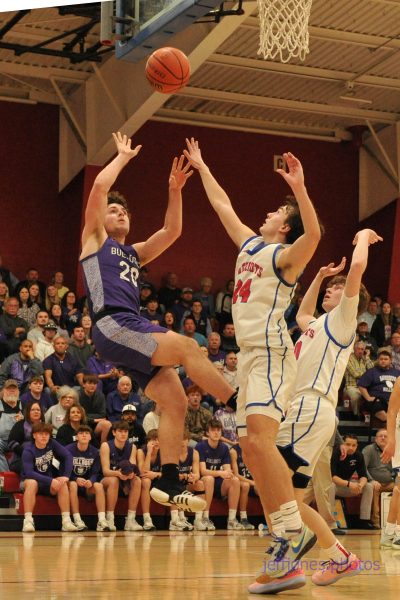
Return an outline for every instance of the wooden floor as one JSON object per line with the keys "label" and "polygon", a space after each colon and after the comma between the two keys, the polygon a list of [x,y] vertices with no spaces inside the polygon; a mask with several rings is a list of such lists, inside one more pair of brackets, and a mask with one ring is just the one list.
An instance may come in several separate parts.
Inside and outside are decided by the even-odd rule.
{"label": "wooden floor", "polygon": [[[205,599],[232,600],[257,597],[247,593],[246,588],[261,565],[266,544],[269,538],[260,537],[258,532],[221,532],[173,532],[139,533],[129,532],[76,534],[52,532],[38,532],[34,534],[0,533],[0,596],[2,600],[27,599],[73,599],[124,600],[130,598],[140,600]],[[400,552],[379,549],[379,532],[369,533],[360,532],[343,536],[344,543],[364,561],[365,571],[361,575],[343,580],[329,587],[315,587],[308,578],[307,585],[300,589],[283,593],[282,597],[334,600],[351,596],[352,600],[383,598],[387,600],[397,600],[399,596],[400,570]],[[319,551],[314,549],[303,559],[321,559]]]}

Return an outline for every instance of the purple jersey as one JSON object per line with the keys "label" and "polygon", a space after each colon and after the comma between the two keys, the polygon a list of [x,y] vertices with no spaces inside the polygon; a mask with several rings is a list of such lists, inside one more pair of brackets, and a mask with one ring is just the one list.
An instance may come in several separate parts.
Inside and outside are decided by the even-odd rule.
{"label": "purple jersey", "polygon": [[79,477],[84,479],[88,479],[94,483],[99,480],[100,470],[99,450],[89,444],[86,451],[79,450],[77,443],[73,443],[66,446],[66,450],[69,451],[72,456],[72,472],[70,478],[71,480],[75,480]]}
{"label": "purple jersey", "polygon": [[236,445],[234,448],[237,454],[237,462],[238,470],[240,475],[252,480],[253,480],[253,478],[245,463],[244,462],[242,454],[242,450],[240,446]]}
{"label": "purple jersey", "polygon": [[115,447],[115,440],[111,440],[107,442],[110,448],[110,470],[119,470],[121,461],[129,461],[131,455],[132,449],[133,444],[127,441],[122,449]]}
{"label": "purple jersey", "polygon": [[107,238],[101,248],[95,253],[81,260],[84,273],[85,286],[90,310],[92,316],[108,308],[120,308],[138,315],[140,310],[140,303],[138,279],[140,266],[139,257],[131,245],[120,244],[111,238]]}
{"label": "purple jersey", "polygon": [[193,452],[194,448],[188,446],[187,451],[187,455],[184,461],[179,461],[179,474],[188,474],[192,472],[193,458]]}
{"label": "purple jersey", "polygon": [[201,440],[196,446],[196,450],[199,452],[200,462],[205,462],[206,466],[206,469],[215,471],[216,470],[221,470],[224,464],[230,465],[231,463],[229,451],[228,447],[224,442],[219,442],[216,448],[211,447],[208,442],[208,440]]}
{"label": "purple jersey", "polygon": [[[41,449],[37,448],[34,442],[25,445],[22,455],[22,465],[21,480],[34,479],[40,483],[49,484],[55,476],[65,476],[69,478],[72,470],[72,456],[68,451],[55,440],[50,439],[45,448]],[[55,472],[55,460],[60,462],[59,472]]]}
{"label": "purple jersey", "polygon": [[[157,454],[154,460],[154,462],[151,461],[150,466],[150,470],[154,472],[160,472],[161,470],[161,462],[160,451],[157,451]],[[146,458],[147,455],[147,447],[146,445],[143,449],[143,452]]]}

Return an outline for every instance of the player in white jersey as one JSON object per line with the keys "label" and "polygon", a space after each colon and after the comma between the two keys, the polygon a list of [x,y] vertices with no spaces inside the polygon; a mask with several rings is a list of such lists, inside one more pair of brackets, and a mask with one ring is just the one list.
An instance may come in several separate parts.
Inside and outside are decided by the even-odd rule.
{"label": "player in white jersey", "polygon": [[388,437],[386,446],[382,454],[382,462],[387,463],[392,461],[392,467],[396,472],[396,486],[393,491],[392,497],[390,502],[388,515],[386,524],[381,536],[381,546],[400,550],[400,377],[395,382],[389,401],[387,415],[387,429]]}
{"label": "player in white jersey", "polygon": [[254,478],[266,516],[283,519],[284,527],[279,543],[279,556],[284,555],[288,547],[288,538],[292,538],[302,553],[312,541],[308,530],[303,526],[295,499],[289,471],[275,444],[280,421],[295,378],[296,368],[292,345],[284,319],[284,311],[288,306],[298,277],[314,254],[321,237],[321,230],[315,210],[306,190],[302,166],[299,160],[290,153],[284,154],[289,171],[277,170],[291,188],[296,200],[268,213],[258,235],[241,221],[235,212],[228,196],[217,182],[204,162],[197,141],[193,139],[186,140],[187,148],[184,153],[188,160],[199,172],[210,203],[217,213],[228,234],[240,250],[235,273],[235,287],[232,304],[236,335],[240,351],[238,366],[239,391],[237,417],[238,431],[245,461]]}
{"label": "player in white jersey", "polygon": [[[326,565],[312,576],[312,581],[318,585],[328,585],[345,576],[358,574],[360,565],[359,559],[341,546],[326,523],[318,513],[303,503],[304,490],[313,472],[317,460],[332,436],[336,423],[335,411],[338,391],[351,353],[357,322],[357,315],[366,308],[369,298],[361,279],[367,265],[369,245],[382,239],[372,230],[366,229],[357,233],[354,240],[355,247],[347,278],[337,275],[345,268],[346,258],[335,268],[333,263],[321,268],[305,294],[297,315],[297,321],[303,333],[296,344],[295,353],[298,363],[298,368],[294,396],[289,406],[285,420],[281,423],[276,443],[293,474],[293,484],[303,520],[311,530],[315,532],[327,558]],[[264,574],[260,575],[249,589],[256,593],[266,593],[274,589],[275,582],[268,564]],[[328,277],[334,277],[328,283],[322,306],[327,313],[315,320],[314,315],[321,284]],[[298,559],[293,547],[286,555],[287,563],[281,568],[291,570]]]}

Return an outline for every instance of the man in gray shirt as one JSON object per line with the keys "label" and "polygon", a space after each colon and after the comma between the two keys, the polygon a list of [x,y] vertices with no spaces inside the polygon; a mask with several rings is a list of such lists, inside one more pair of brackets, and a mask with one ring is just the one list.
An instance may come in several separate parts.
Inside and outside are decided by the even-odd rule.
{"label": "man in gray shirt", "polygon": [[392,475],[392,467],[391,462],[386,464],[382,463],[381,456],[387,442],[387,430],[382,428],[377,431],[374,443],[367,445],[362,451],[366,466],[369,481],[371,481],[373,486],[373,497],[371,521],[375,525],[380,526],[380,496],[382,492],[391,492],[394,487],[394,483]]}

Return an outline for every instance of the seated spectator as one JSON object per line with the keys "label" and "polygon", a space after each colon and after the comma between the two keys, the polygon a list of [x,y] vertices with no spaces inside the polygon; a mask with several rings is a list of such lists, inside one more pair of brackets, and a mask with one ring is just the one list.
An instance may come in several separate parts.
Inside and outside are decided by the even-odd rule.
{"label": "seated spectator", "polygon": [[5,282],[0,281],[0,315],[3,314],[3,308],[4,304],[8,298],[9,296],[9,289]]}
{"label": "seated spectator", "polygon": [[[370,522],[373,493],[373,489],[372,484],[368,482],[368,477],[365,465],[363,454],[357,450],[358,444],[358,440],[356,436],[351,434],[344,435],[344,440],[347,450],[347,456],[342,460],[340,448],[335,448],[333,452],[331,462],[332,484],[330,490],[330,497],[332,509],[334,511],[335,501],[335,496],[344,497],[361,496],[360,516],[359,520],[358,527],[364,529],[376,529],[376,526]],[[353,479],[356,472],[359,479]]]}
{"label": "seated spectator", "polygon": [[15,287],[15,292],[17,295],[21,287],[26,287],[29,289],[30,285],[37,284],[39,288],[40,295],[44,298],[45,290],[45,284],[39,280],[39,271],[35,268],[29,268],[26,274],[26,279],[19,282]]}
{"label": "seated spectator", "polygon": [[163,318],[163,317],[159,309],[158,301],[156,295],[150,295],[145,302],[145,307],[140,314],[145,318],[152,322],[157,322],[157,324],[160,324]]}
{"label": "seated spectator", "polygon": [[53,343],[58,331],[57,325],[52,321],[50,321],[44,325],[43,330],[43,337],[37,342],[34,353],[35,357],[42,362],[49,356],[54,353],[54,347]]}
{"label": "seated spectator", "polygon": [[45,308],[49,314],[51,310],[53,305],[59,305],[61,304],[61,300],[58,294],[58,290],[57,289],[53,284],[49,284],[46,288],[44,303]]}
{"label": "seated spectator", "polygon": [[113,422],[121,420],[121,416],[124,405],[129,404],[135,406],[137,413],[137,417],[140,422],[142,420],[140,396],[132,391],[132,383],[131,378],[125,375],[119,378],[116,390],[107,396],[106,407],[106,414],[109,421]]}
{"label": "seated spectator", "polygon": [[391,463],[384,464],[381,459],[382,454],[387,444],[387,429],[379,429],[376,434],[374,443],[368,445],[363,448],[362,453],[363,454],[369,480],[372,484],[373,488],[373,492],[372,515],[371,520],[374,525],[380,528],[380,496],[382,492],[392,492],[394,487],[394,482],[392,478],[392,467]]}
{"label": "seated spectator", "polygon": [[28,384],[31,378],[36,375],[43,375],[43,369],[42,364],[38,359],[34,358],[33,349],[33,345],[30,340],[24,339],[19,346],[19,352],[8,356],[3,362],[0,368],[0,390],[2,389],[6,380],[12,378],[17,382],[20,393],[24,393],[28,389]]}
{"label": "seated spectator", "polygon": [[[22,532],[35,532],[34,520],[32,515],[38,493],[42,495],[57,496],[62,518],[62,531],[73,532],[78,531],[70,516],[70,500],[68,483],[72,468],[72,457],[67,450],[50,437],[52,428],[50,424],[40,422],[35,424],[32,429],[33,442],[28,443],[24,448],[22,458],[21,486],[24,492],[24,519]],[[56,471],[54,465],[56,459],[60,464],[60,470]]]}
{"label": "seated spectator", "polygon": [[50,394],[44,391],[44,377],[41,375],[33,375],[29,381],[28,386],[28,390],[22,394],[20,398],[21,408],[24,410],[28,402],[34,401],[38,402],[42,409],[44,413],[52,406],[54,405],[54,401]]}
{"label": "seated spectator", "polygon": [[359,341],[363,341],[366,345],[366,349],[369,353],[369,357],[373,360],[375,360],[377,356],[378,348],[376,341],[370,334],[368,331],[368,325],[364,320],[358,323],[356,331],[356,337]]}
{"label": "seated spectator", "polygon": [[79,393],[79,404],[85,409],[88,421],[88,425],[92,428],[96,436],[103,442],[107,441],[107,436],[111,427],[112,423],[106,419],[106,402],[104,394],[98,391],[97,390],[98,379],[96,375],[86,374],[83,377],[82,388]]}
{"label": "seated spectator", "polygon": [[354,349],[349,358],[344,377],[345,377],[345,383],[344,392],[349,398],[354,415],[359,415],[362,396],[358,386],[358,379],[364,374],[367,369],[373,368],[374,364],[366,352],[365,342],[361,341],[356,341],[354,344]]}
{"label": "seated spectator", "polygon": [[229,350],[225,357],[225,365],[222,374],[223,376],[233,388],[237,388],[237,362],[238,360],[235,352]]}
{"label": "seated spectator", "polygon": [[19,400],[19,392],[17,383],[14,379],[9,379],[4,384],[0,401],[0,472],[7,471],[9,470],[8,462],[5,456],[8,448],[8,441],[9,435],[14,425],[19,421],[23,419],[23,415],[21,412]]}
{"label": "seated spectator", "polygon": [[45,422],[51,424],[55,430],[54,434],[55,436],[59,428],[63,425],[67,411],[73,404],[78,404],[78,394],[76,390],[68,386],[64,385],[64,386],[59,387],[56,393],[58,403],[50,407],[45,414]]}
{"label": "seated spectator", "polygon": [[393,316],[390,303],[384,302],[382,305],[382,312],[376,316],[370,331],[372,336],[376,341],[379,348],[388,344],[390,341],[391,336],[394,330],[394,325],[396,321]]}
{"label": "seated spectator", "polygon": [[146,307],[146,303],[148,298],[154,294],[152,286],[149,284],[145,283],[140,286],[139,298],[140,300],[140,310],[145,309]]}
{"label": "seated spectator", "polygon": [[82,370],[86,370],[88,361],[90,357],[94,355],[94,346],[90,344],[86,341],[84,329],[81,325],[77,325],[73,327],[71,337],[71,342],[68,348],[69,354],[76,359],[80,366]]}
{"label": "seated spectator", "polygon": [[56,305],[56,304],[51,307],[50,316],[53,322],[57,325],[57,329],[58,335],[63,337],[69,340],[69,335],[66,327],[62,313],[61,305]]}
{"label": "seated spectator", "polygon": [[[205,495],[207,506],[202,515],[203,524],[206,525],[207,530],[214,530],[215,526],[209,518],[209,513],[210,507],[213,497],[220,498],[228,498],[228,518],[227,529],[242,530],[245,528],[236,519],[240,492],[240,482],[237,476],[234,475],[231,468],[231,461],[228,446],[221,441],[222,429],[221,423],[216,419],[212,418],[207,425],[207,438],[201,441],[197,444],[196,449],[199,453],[200,467],[200,473],[205,489]],[[196,518],[200,518],[198,513],[196,513]]]}
{"label": "seated spectator", "polygon": [[226,289],[222,291],[217,294],[215,306],[216,318],[219,324],[219,330],[222,331],[226,323],[232,323],[232,299],[235,283],[233,279],[227,280]]}
{"label": "seated spectator", "polygon": [[222,331],[221,338],[221,348],[225,353],[232,352],[232,351],[236,353],[240,351],[236,341],[235,332],[235,327],[233,323],[226,323]]}
{"label": "seated spectator", "polygon": [[195,328],[196,332],[202,335],[206,338],[212,331],[211,322],[203,308],[203,306],[200,300],[193,300],[191,308],[184,316],[188,316],[192,317],[195,323]]}
{"label": "seated spectator", "polygon": [[37,282],[33,282],[28,285],[29,298],[32,304],[36,304],[39,308],[39,309],[43,310],[45,309],[44,294],[40,289],[38,284]]}
{"label": "seated spectator", "polygon": [[[185,484],[185,489],[200,496],[204,496],[204,483],[200,479],[199,456],[197,450],[188,446],[190,435],[189,431],[185,428],[179,459],[179,479]],[[173,531],[191,531],[195,527],[185,518],[185,512],[181,510],[173,510],[171,507],[171,520],[169,529]],[[197,524],[202,525],[202,510],[197,517]],[[196,521],[196,513],[195,514]]]}
{"label": "seated spectator", "polygon": [[26,406],[23,412],[24,418],[17,421],[12,428],[9,434],[8,443],[8,451],[14,453],[9,461],[9,470],[20,474],[22,468],[22,454],[25,444],[32,441],[32,428],[35,423],[44,422],[44,414],[40,404],[36,401],[31,401]]}
{"label": "seated spectator", "polygon": [[[215,318],[215,304],[214,297],[211,293],[213,282],[210,277],[202,277],[200,281],[200,290],[194,293],[193,300],[201,300],[202,308],[205,313],[206,318],[211,319]],[[208,335],[209,331],[208,333],[203,335]]]}
{"label": "seated spectator", "polygon": [[240,480],[240,495],[239,502],[240,522],[245,530],[253,530],[256,528],[248,521],[247,508],[249,495],[254,497],[258,497],[258,493],[255,486],[255,483],[247,467],[244,462],[240,445],[238,444],[230,449],[231,465],[233,474]]}
{"label": "seated spectator", "polygon": [[183,287],[181,293],[180,297],[179,302],[175,303],[171,309],[175,316],[177,323],[182,324],[179,326],[183,327],[183,321],[185,313],[189,313],[190,312],[193,299],[193,289],[189,287]]}
{"label": "seated spectator", "polygon": [[[83,425],[87,426],[86,410],[79,404],[73,404],[68,407],[62,424],[57,431],[56,439],[62,446],[67,446],[77,441],[77,432],[82,424]],[[99,447],[99,444],[91,428],[90,429],[91,434],[90,439],[91,446]]]}
{"label": "seated spectator", "polygon": [[368,305],[367,310],[359,315],[357,319],[358,323],[366,322],[368,326],[368,332],[372,333],[371,332],[372,326],[375,320],[378,313],[378,305],[375,299],[371,299]]}
{"label": "seated spectator", "polygon": [[83,424],[78,427],[76,434],[76,441],[67,445],[66,450],[72,455],[72,471],[70,476],[69,487],[71,509],[74,523],[78,531],[88,530],[88,528],[81,517],[79,507],[79,496],[83,496],[90,501],[95,499],[98,519],[96,531],[110,531],[106,520],[105,507],[105,494],[103,485],[99,480],[101,476],[101,470],[99,450],[91,445],[92,431],[89,426]]}
{"label": "seated spectator", "polygon": [[98,391],[102,392],[106,396],[117,389],[117,385],[120,375],[118,369],[112,364],[101,358],[98,352],[94,348],[94,355],[90,357],[87,363],[86,370],[88,373],[97,375],[98,379]]}
{"label": "seated spectator", "polygon": [[81,322],[82,314],[78,307],[78,303],[76,294],[72,291],[68,291],[63,297],[61,301],[62,314],[67,331],[70,336],[72,335],[74,327],[75,327]]}
{"label": "seated spectator", "polygon": [[212,332],[208,337],[208,355],[209,359],[213,362],[218,362],[224,365],[225,358],[226,352],[221,349],[221,336],[216,332]]}
{"label": "seated spectator", "polygon": [[159,448],[158,429],[151,429],[147,432],[146,439],[146,443],[143,447],[138,449],[137,457],[138,461],[138,465],[142,481],[141,498],[141,502],[144,524],[143,529],[147,531],[151,531],[156,529],[150,515],[150,505],[151,499],[150,494],[150,490],[153,486],[154,481],[161,477],[161,461]]}
{"label": "seated spectator", "polygon": [[64,274],[60,271],[56,271],[53,276],[51,280],[52,284],[56,287],[58,295],[60,299],[60,301],[63,297],[69,290],[64,284]]}
{"label": "seated spectator", "polygon": [[181,295],[181,291],[179,287],[177,287],[178,279],[175,273],[169,272],[166,276],[166,285],[160,288],[158,296],[160,305],[162,305],[166,311],[170,310],[180,299]]}
{"label": "seated spectator", "polygon": [[43,362],[45,381],[50,391],[54,393],[62,386],[66,385],[72,387],[82,383],[83,377],[82,369],[77,360],[67,352],[68,344],[64,338],[60,336],[56,336],[53,341],[54,347],[54,353],[48,356]]}
{"label": "seated spectator", "polygon": [[147,436],[151,430],[154,429],[158,430],[161,412],[161,410],[158,405],[154,402],[154,407],[152,411],[147,412],[143,420],[143,428],[145,432]]}
{"label": "seated spectator", "polygon": [[392,365],[395,369],[399,369],[400,371],[400,333],[394,333],[391,337],[391,342],[390,347],[392,358]]}
{"label": "seated spectator", "polygon": [[91,317],[88,315],[83,315],[80,323],[82,328],[83,328],[85,336],[86,343],[92,346],[93,345],[92,336],[92,325],[93,325]]}
{"label": "seated spectator", "polygon": [[396,380],[400,375],[400,371],[392,367],[390,351],[384,350],[380,350],[378,354],[378,361],[376,366],[367,370],[361,377],[358,382],[359,389],[364,401],[362,407],[366,411],[372,416],[374,416],[383,422],[386,422],[387,416],[387,410],[389,398]]}
{"label": "seated spectator", "polygon": [[171,330],[172,331],[179,332],[179,325],[176,321],[174,313],[171,311],[166,311],[163,316],[163,318],[160,324],[167,329]]}
{"label": "seated spectator", "polygon": [[7,355],[10,355],[18,352],[20,344],[27,336],[29,326],[25,320],[17,316],[19,308],[19,302],[17,298],[13,297],[9,297],[5,302],[3,308],[3,314],[0,315],[0,331],[5,335],[5,347]]}
{"label": "seated spectator", "polygon": [[124,529],[127,531],[138,531],[143,529],[136,520],[136,510],[141,491],[141,479],[135,473],[137,472],[136,459],[136,446],[128,441],[129,427],[126,422],[114,422],[112,426],[114,440],[103,442],[100,449],[100,457],[103,476],[102,483],[104,487],[106,496],[106,518],[110,531],[116,531],[114,520],[114,511],[119,493],[123,496],[128,496],[128,512]]}
{"label": "seated spectator", "polygon": [[[141,448],[146,442],[146,433],[142,425],[138,424],[137,417],[136,406],[129,404],[125,404],[122,409],[121,420],[127,422],[129,427],[128,441],[135,444],[136,448]],[[113,439],[112,429],[110,430],[107,439]]]}
{"label": "seated spectator", "polygon": [[193,339],[197,342],[199,346],[207,346],[207,342],[206,338],[202,335],[196,332],[196,327],[194,319],[189,316],[184,318],[183,323],[183,330],[182,335],[183,335],[191,339]]}
{"label": "seated spectator", "polygon": [[18,316],[26,321],[30,329],[35,326],[37,313],[40,311],[40,307],[37,303],[32,301],[30,297],[28,289],[26,287],[22,287],[19,291],[18,295],[19,305],[19,309],[17,313]]}
{"label": "seated spectator", "polygon": [[189,444],[193,447],[201,440],[205,439],[207,430],[207,426],[212,417],[212,413],[207,409],[201,406],[202,395],[200,386],[192,385],[187,387],[185,391],[188,399],[188,406],[185,421],[185,428],[190,432],[190,440]]}
{"label": "seated spectator", "polygon": [[237,433],[237,426],[236,422],[235,413],[231,407],[225,405],[221,405],[221,407],[214,413],[213,417],[221,422],[222,428],[222,432],[221,441],[226,443],[229,447],[239,444],[239,439]]}
{"label": "seated spectator", "polygon": [[44,327],[49,321],[49,316],[47,311],[41,310],[36,315],[36,323],[34,327],[30,329],[27,335],[27,339],[31,340],[35,349],[39,341],[43,339],[43,335]]}

